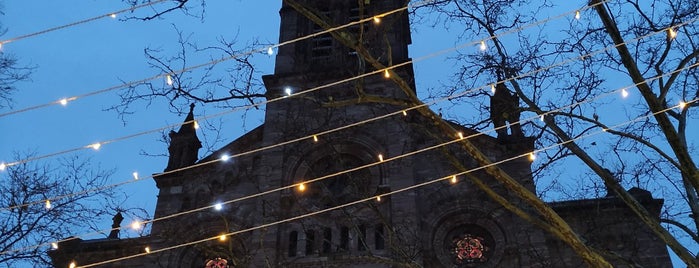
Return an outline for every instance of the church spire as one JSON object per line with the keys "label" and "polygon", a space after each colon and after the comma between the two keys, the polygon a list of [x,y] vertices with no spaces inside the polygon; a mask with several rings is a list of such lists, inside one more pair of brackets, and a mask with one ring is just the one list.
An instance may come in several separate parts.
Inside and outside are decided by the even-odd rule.
{"label": "church spire", "polygon": [[172,170],[192,165],[198,160],[198,150],[202,147],[201,143],[196,134],[196,121],[195,123],[193,112],[195,105],[191,103],[190,110],[178,132],[172,131],[169,134],[170,140],[170,144],[168,149],[169,153],[169,157],[168,164],[165,170],[166,172]]}

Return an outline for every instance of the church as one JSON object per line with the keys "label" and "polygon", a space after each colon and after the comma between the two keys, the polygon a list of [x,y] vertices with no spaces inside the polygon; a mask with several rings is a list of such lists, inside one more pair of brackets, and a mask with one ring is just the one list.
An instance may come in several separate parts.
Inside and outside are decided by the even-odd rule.
{"label": "church", "polygon": [[[451,123],[446,123],[458,132],[447,134],[435,122],[444,123],[443,119],[421,113],[410,103],[416,92],[412,65],[408,53],[411,37],[405,0],[297,0],[313,14],[302,14],[292,1],[283,1],[281,9],[280,43],[300,39],[279,47],[273,74],[263,77],[268,101],[263,124],[207,156],[199,157],[200,142],[195,129],[193,104],[179,131],[170,132],[169,160],[163,173],[154,176],[159,192],[150,234],[135,238],[119,238],[118,228],[108,238],[88,240],[75,239],[62,242],[48,253],[56,267],[444,267],[586,267],[585,262],[569,246],[492,198],[495,194],[509,204],[531,214],[537,213],[480,166],[479,162],[456,141],[466,139],[490,160],[530,192],[536,193],[529,158],[520,156],[534,150],[533,139],[514,129],[494,137]],[[672,267],[666,246],[617,198],[611,195],[601,198],[548,203],[582,240],[615,267]],[[663,200],[653,198],[648,191],[634,188],[628,191],[655,216],[659,217]],[[330,34],[325,28],[360,21]],[[323,25],[313,18],[327,21],[332,25]],[[384,70],[376,66],[392,67]]]}

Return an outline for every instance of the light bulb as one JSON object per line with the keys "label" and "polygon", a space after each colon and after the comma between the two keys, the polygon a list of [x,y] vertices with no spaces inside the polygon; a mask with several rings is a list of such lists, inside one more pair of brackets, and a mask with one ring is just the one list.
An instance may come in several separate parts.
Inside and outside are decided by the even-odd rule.
{"label": "light bulb", "polygon": [[402,112],[404,116],[407,116],[407,111],[403,110]]}
{"label": "light bulb", "polygon": [[110,17],[114,19],[115,18],[117,17],[117,14],[113,13],[109,15],[111,16]]}
{"label": "light bulb", "polygon": [[272,47],[269,47],[267,51],[267,53],[270,57],[271,56],[274,54],[274,51]]}
{"label": "light bulb", "polygon": [[314,142],[318,142],[318,138],[317,135],[313,135],[313,140]]}
{"label": "light bulb", "polygon": [[284,89],[287,96],[288,96],[292,95],[292,91],[290,87],[287,87]]}
{"label": "light bulb", "polygon": [[226,235],[224,234],[223,234],[219,236],[219,240],[222,241],[226,241],[227,239]]}
{"label": "light bulb", "polygon": [[213,208],[218,211],[222,210],[223,206],[221,203],[216,203]]}
{"label": "light bulb", "polygon": [[64,99],[60,99],[59,102],[62,106],[66,106],[68,103],[68,99],[66,98],[62,98]]}
{"label": "light bulb", "polygon": [[384,77],[386,78],[390,78],[391,75],[390,74],[387,68],[384,72]]}
{"label": "light bulb", "polygon": [[491,90],[492,94],[495,94],[496,90],[495,84],[492,84],[491,86]]}
{"label": "light bulb", "polygon": [[668,37],[669,35],[670,39],[672,39],[676,38],[677,34],[677,32],[672,28],[668,28]]}
{"label": "light bulb", "polygon": [[686,102],[682,101],[679,102],[679,107],[681,110],[685,108],[686,106]]}
{"label": "light bulb", "polygon": [[150,253],[151,251],[150,247],[146,246],[144,249],[144,250],[146,253]]}
{"label": "light bulb", "polygon": [[300,191],[304,191],[306,188],[304,183],[300,183],[299,185],[298,183],[298,190]]}
{"label": "light bulb", "polygon": [[380,17],[376,16],[374,18],[373,16],[373,21],[375,24],[379,24],[381,21]]}
{"label": "light bulb", "polygon": [[55,250],[58,249],[58,243],[54,242],[51,243],[51,248]]}
{"label": "light bulb", "polygon": [[629,93],[626,89],[622,89],[621,94],[623,98],[625,98],[629,96]]}
{"label": "light bulb", "polygon": [[195,130],[200,128],[200,125],[199,127],[198,121],[194,121],[193,124],[193,126]]}
{"label": "light bulb", "polygon": [[132,174],[135,180],[138,180],[139,179],[138,172],[133,172]]}
{"label": "light bulb", "polygon": [[543,123],[544,119],[544,115],[542,115],[544,114],[540,115],[540,121],[542,121]]}
{"label": "light bulb", "polygon": [[142,223],[140,221],[136,220],[134,220],[131,224],[131,228],[134,230],[138,230],[142,228]]}
{"label": "light bulb", "polygon": [[230,158],[230,156],[226,154],[222,154],[224,155],[221,155],[220,160],[223,161],[228,161]]}
{"label": "light bulb", "polygon": [[99,150],[101,147],[101,143],[95,143],[90,145],[89,146],[89,147],[95,150]]}
{"label": "light bulb", "polygon": [[532,152],[533,153],[529,153],[529,160],[533,161],[536,160],[536,155]]}
{"label": "light bulb", "polygon": [[51,204],[50,200],[46,200],[45,203],[45,207],[47,210],[52,208],[52,204]]}
{"label": "light bulb", "polygon": [[173,80],[171,76],[171,75],[168,74],[166,77],[166,83],[168,86],[172,86],[173,84]]}
{"label": "light bulb", "polygon": [[69,268],[75,268],[77,265],[75,261],[73,261],[69,264]]}
{"label": "light bulb", "polygon": [[381,163],[384,159],[383,160],[383,156],[384,155],[380,154],[379,153],[378,158]]}
{"label": "light bulb", "polygon": [[7,165],[3,162],[4,163],[0,163],[0,171],[4,171],[6,169]]}
{"label": "light bulb", "polygon": [[579,20],[581,15],[580,16],[580,11],[576,11],[575,14],[575,19],[578,20]]}
{"label": "light bulb", "polygon": [[458,132],[458,135],[459,139],[464,139],[463,133],[462,132]]}
{"label": "light bulb", "polygon": [[455,175],[454,174],[450,180],[451,183],[453,184],[457,183],[457,176]]}
{"label": "light bulb", "polygon": [[481,41],[480,44],[480,49],[481,51],[485,51],[487,49],[487,45],[486,45],[485,41]]}
{"label": "light bulb", "polygon": [[381,202],[381,196],[377,196],[376,198],[377,202]]}

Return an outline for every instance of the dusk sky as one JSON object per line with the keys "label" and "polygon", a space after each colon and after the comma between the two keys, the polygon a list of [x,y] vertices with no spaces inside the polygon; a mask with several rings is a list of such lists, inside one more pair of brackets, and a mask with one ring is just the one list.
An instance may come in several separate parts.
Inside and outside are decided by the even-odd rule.
{"label": "dusk sky", "polygon": [[[132,13],[121,14],[114,18],[105,18],[4,44],[2,50],[19,58],[20,64],[36,66],[30,81],[17,83],[13,107],[0,110],[0,114],[120,85],[124,82],[147,78],[161,74],[148,67],[143,51],[145,47],[160,48],[165,56],[176,53],[177,41],[175,26],[202,46],[215,45],[217,38],[236,39],[240,49],[256,40],[260,43],[272,45],[278,42],[280,1],[237,1],[207,1],[203,20],[176,11],[151,21],[123,20]],[[147,106],[142,102],[135,105],[134,113],[126,116],[123,121],[115,111],[104,111],[120,101],[115,90],[101,94],[77,99],[64,106],[55,105],[0,117],[0,162],[11,163],[16,152],[41,156],[147,131],[157,130],[182,122],[186,114],[173,113],[162,98]],[[77,0],[52,1],[38,0],[3,1],[1,23],[7,31],[0,39],[5,40],[124,9],[128,6],[121,1]],[[53,161],[57,158],[78,155],[105,169],[115,169],[112,183],[133,180],[132,173],[137,171],[142,178],[163,171],[167,163],[167,157],[144,156],[143,152],[151,154],[167,154],[167,145],[159,141],[162,133],[170,130],[162,130],[104,145],[98,151],[86,149],[36,161]],[[413,43],[410,48],[411,57],[418,58],[466,42],[454,40],[460,29],[438,30],[424,25],[413,30]],[[445,58],[455,54],[446,54],[414,63],[419,97],[427,97],[426,89],[447,83],[454,71],[455,63],[445,62]],[[261,124],[263,110],[251,110],[245,117],[242,110],[211,119],[209,123],[217,125],[221,119],[223,141],[214,146],[219,147]],[[129,196],[123,206],[145,208],[152,217],[158,190],[150,177],[118,188]],[[254,59],[258,77],[273,73],[274,57],[258,52]],[[200,104],[195,108],[195,116],[199,117],[224,112],[213,105],[204,106]],[[208,57],[192,58],[187,62],[190,66],[210,61]],[[148,15],[153,11],[147,7],[136,11],[133,15]],[[574,10],[574,6],[560,7],[560,13]],[[477,46],[466,46],[463,50],[476,50]],[[584,6],[587,1],[576,1],[579,6]],[[617,81],[618,85],[628,85],[627,81]],[[200,150],[199,157],[205,156],[206,151]],[[205,140],[204,133],[199,133],[200,139]],[[199,15],[201,10],[191,10]],[[159,7],[173,4],[166,2]]]}

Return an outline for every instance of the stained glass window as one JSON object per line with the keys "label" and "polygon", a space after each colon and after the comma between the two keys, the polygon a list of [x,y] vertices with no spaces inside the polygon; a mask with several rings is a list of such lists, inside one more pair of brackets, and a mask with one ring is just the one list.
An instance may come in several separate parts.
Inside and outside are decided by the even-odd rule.
{"label": "stained glass window", "polygon": [[228,263],[229,262],[225,259],[219,258],[214,258],[216,259],[211,259],[206,262],[205,268],[229,268]]}
{"label": "stained glass window", "polygon": [[477,263],[482,263],[487,261],[486,254],[489,250],[484,238],[467,233],[459,236],[455,237],[452,242],[453,253],[456,264]]}

